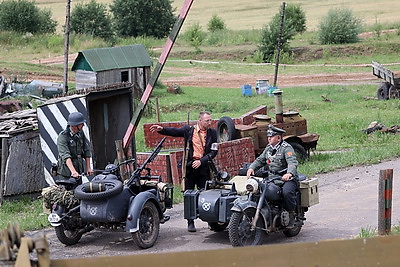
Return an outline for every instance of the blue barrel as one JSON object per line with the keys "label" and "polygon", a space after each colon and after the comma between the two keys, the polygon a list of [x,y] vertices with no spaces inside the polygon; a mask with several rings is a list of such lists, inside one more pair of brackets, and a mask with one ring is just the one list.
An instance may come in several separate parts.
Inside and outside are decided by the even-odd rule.
{"label": "blue barrel", "polygon": [[245,96],[252,96],[252,90],[251,85],[242,85],[242,94]]}

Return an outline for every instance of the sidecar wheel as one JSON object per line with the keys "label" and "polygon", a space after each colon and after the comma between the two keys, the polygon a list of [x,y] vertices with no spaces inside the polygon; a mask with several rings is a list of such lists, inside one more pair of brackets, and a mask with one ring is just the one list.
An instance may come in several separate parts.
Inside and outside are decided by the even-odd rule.
{"label": "sidecar wheel", "polygon": [[229,238],[231,243],[233,247],[244,246],[254,246],[263,244],[264,235],[264,231],[265,227],[264,222],[261,216],[259,218],[256,225],[256,229],[252,230],[252,221],[255,214],[255,209],[247,209],[242,212],[233,212],[231,216],[230,221],[228,228]]}
{"label": "sidecar wheel", "polygon": [[102,183],[105,184],[106,189],[105,191],[97,192],[85,192],[85,187],[86,183],[80,185],[75,189],[74,193],[76,197],[80,200],[91,200],[104,199],[109,198],[118,194],[122,192],[123,188],[123,185],[121,181],[117,180],[103,180]]}
{"label": "sidecar wheel", "polygon": [[55,229],[56,235],[60,242],[68,246],[71,245],[78,243],[81,238],[83,233],[82,230],[83,229],[79,229],[67,230],[62,224],[59,226],[55,227]]}
{"label": "sidecar wheel", "polygon": [[209,226],[211,231],[218,232],[224,231],[227,228],[228,224],[228,223],[221,224],[217,223],[208,223]]}
{"label": "sidecar wheel", "polygon": [[143,248],[149,248],[153,246],[157,239],[159,234],[160,225],[160,221],[158,211],[154,203],[150,201],[146,202],[141,211],[139,219],[139,230],[132,234],[133,241],[138,247]]}

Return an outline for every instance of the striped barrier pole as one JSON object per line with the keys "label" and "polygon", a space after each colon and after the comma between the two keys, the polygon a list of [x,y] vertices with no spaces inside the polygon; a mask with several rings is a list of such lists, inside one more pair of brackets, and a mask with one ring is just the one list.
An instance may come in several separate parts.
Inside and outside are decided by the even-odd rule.
{"label": "striped barrier pole", "polygon": [[393,173],[393,169],[388,169],[384,170],[380,170],[379,184],[378,207],[378,231],[379,235],[386,235],[390,233],[391,229],[391,224],[392,202],[392,195]]}
{"label": "striped barrier pole", "polygon": [[155,85],[162,70],[175,41],[191,6],[194,0],[186,0],[184,3],[178,18],[173,27],[166,43],[161,54],[157,64],[152,74],[144,92],[138,105],[135,110],[135,112],[123,139],[123,146],[125,153],[128,151],[131,142],[137,127],[144,111],[146,105],[149,99]]}

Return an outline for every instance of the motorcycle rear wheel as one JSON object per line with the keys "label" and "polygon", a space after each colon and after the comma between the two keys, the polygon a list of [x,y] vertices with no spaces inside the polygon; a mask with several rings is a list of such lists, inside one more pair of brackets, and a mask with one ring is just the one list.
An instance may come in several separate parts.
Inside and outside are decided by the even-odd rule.
{"label": "motorcycle rear wheel", "polygon": [[256,224],[256,229],[252,230],[252,221],[255,215],[255,209],[247,209],[242,212],[233,212],[231,216],[230,221],[228,228],[229,238],[231,243],[233,247],[246,246],[251,246],[262,245],[264,237],[265,234],[263,229],[265,228],[264,222],[261,216],[259,218]]}
{"label": "motorcycle rear wheel", "polygon": [[[295,227],[291,229],[284,230],[283,233],[286,237],[294,237],[294,236],[298,235],[302,228],[302,224],[303,224],[301,220],[300,221],[298,214],[296,217],[295,223]],[[299,217],[304,217],[304,212],[301,212],[301,215],[303,215]]]}
{"label": "motorcycle rear wheel", "polygon": [[83,234],[82,229],[78,229],[70,230],[65,229],[64,225],[62,224],[59,226],[55,227],[55,229],[56,235],[60,242],[68,246],[69,245],[73,245],[79,242]]}
{"label": "motorcycle rear wheel", "polygon": [[139,219],[139,230],[131,234],[134,242],[138,247],[143,248],[148,248],[153,246],[157,239],[159,234],[160,225],[160,221],[158,211],[154,203],[150,201],[146,202],[141,211]]}

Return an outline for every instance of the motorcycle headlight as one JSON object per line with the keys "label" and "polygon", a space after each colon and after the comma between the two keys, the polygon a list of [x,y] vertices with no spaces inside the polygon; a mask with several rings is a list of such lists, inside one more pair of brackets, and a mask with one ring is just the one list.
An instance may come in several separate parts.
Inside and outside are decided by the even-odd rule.
{"label": "motorcycle headlight", "polygon": [[246,190],[249,192],[256,192],[258,189],[258,184],[256,180],[252,179],[248,179],[246,182]]}

